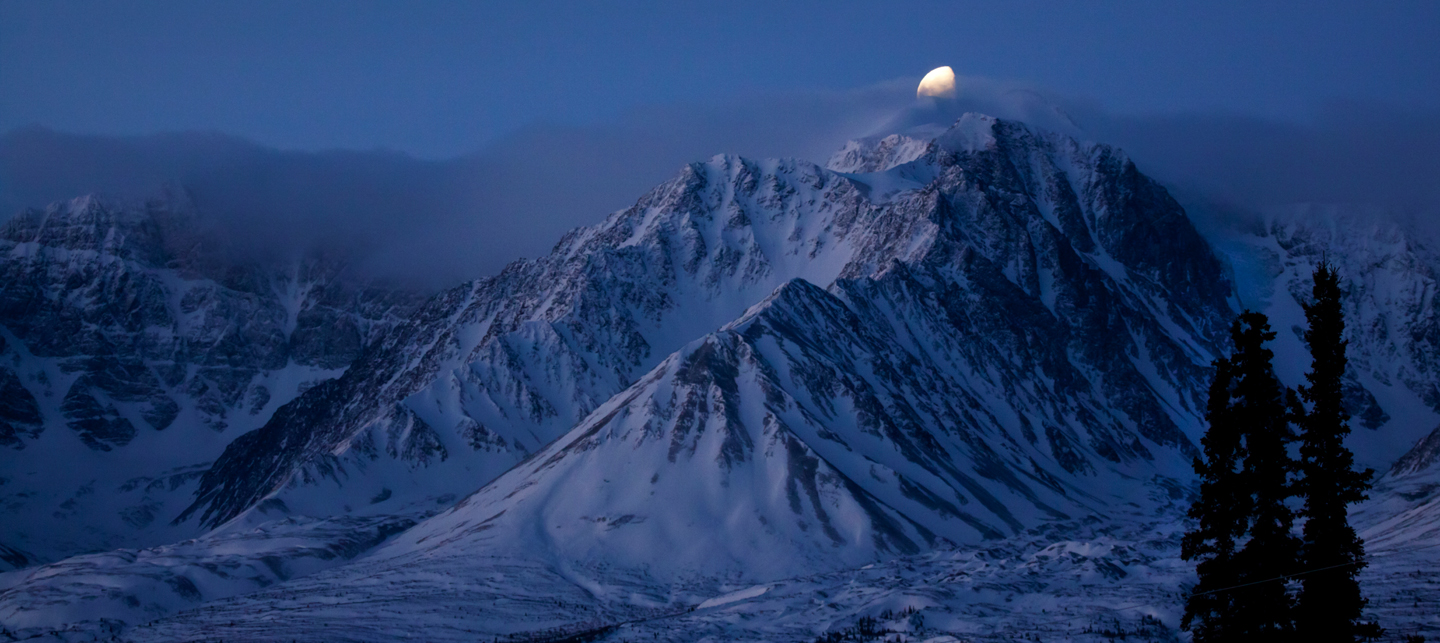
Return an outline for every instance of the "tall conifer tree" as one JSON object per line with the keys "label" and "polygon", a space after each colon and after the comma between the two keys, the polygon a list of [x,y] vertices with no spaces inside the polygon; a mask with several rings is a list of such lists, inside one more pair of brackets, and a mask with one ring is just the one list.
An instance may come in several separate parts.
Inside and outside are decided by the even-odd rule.
{"label": "tall conifer tree", "polygon": [[1286,502],[1294,495],[1290,477],[1295,468],[1287,450],[1294,437],[1290,427],[1290,398],[1272,371],[1273,353],[1263,345],[1275,337],[1264,314],[1246,311],[1232,324],[1231,333],[1235,348],[1231,358],[1217,361],[1207,409],[1208,431],[1203,439],[1205,458],[1194,463],[1201,480],[1200,496],[1189,512],[1197,527],[1182,540],[1182,558],[1197,561],[1198,582],[1187,602],[1183,625],[1191,630],[1197,643],[1213,641],[1287,641],[1293,637],[1293,601],[1282,578],[1295,573],[1300,542],[1292,533],[1294,514]]}
{"label": "tall conifer tree", "polygon": [[1197,560],[1198,581],[1187,601],[1181,627],[1191,631],[1196,643],[1224,641],[1230,639],[1226,625],[1234,620],[1233,595],[1224,591],[1215,591],[1238,584],[1239,573],[1234,564],[1237,542],[1247,532],[1250,496],[1243,493],[1240,468],[1242,457],[1242,437],[1238,426],[1230,416],[1232,379],[1229,359],[1218,359],[1213,364],[1216,372],[1209,389],[1206,418],[1209,427],[1202,440],[1203,458],[1195,458],[1193,465],[1201,481],[1199,497],[1187,513],[1197,526],[1182,539],[1182,560]]}
{"label": "tall conifer tree", "polygon": [[1367,602],[1360,592],[1357,576],[1365,564],[1363,545],[1348,522],[1347,505],[1365,499],[1373,470],[1355,471],[1352,453],[1342,444],[1349,431],[1349,415],[1342,403],[1342,381],[1347,363],[1339,279],[1333,266],[1323,263],[1314,271],[1313,302],[1304,306],[1309,328],[1305,334],[1312,358],[1312,367],[1299,393],[1310,409],[1301,417],[1300,492],[1304,499],[1303,562],[1309,573],[1303,576],[1297,602],[1297,628],[1304,640],[1350,642],[1379,634],[1374,623],[1360,623],[1361,612]]}
{"label": "tall conifer tree", "polygon": [[1294,440],[1286,391],[1276,377],[1272,366],[1273,352],[1263,345],[1276,337],[1264,314],[1247,311],[1239,317],[1232,332],[1237,347],[1231,359],[1233,367],[1235,407],[1233,413],[1243,435],[1245,456],[1241,476],[1251,500],[1249,537],[1234,556],[1242,587],[1232,590],[1237,606],[1235,625],[1244,636],[1233,640],[1283,642],[1293,637],[1293,598],[1281,578],[1297,572],[1301,541],[1293,535],[1294,512],[1287,502],[1296,494],[1290,478],[1296,468],[1287,448]]}

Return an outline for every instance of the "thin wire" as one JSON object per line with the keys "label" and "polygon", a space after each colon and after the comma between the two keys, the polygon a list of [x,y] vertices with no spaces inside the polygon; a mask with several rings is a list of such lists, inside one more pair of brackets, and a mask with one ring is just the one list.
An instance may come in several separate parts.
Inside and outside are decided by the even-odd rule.
{"label": "thin wire", "polygon": [[1195,592],[1190,594],[1190,596],[1201,596],[1228,591],[1255,585],[1281,580],[1287,580],[1297,577],[1328,570],[1369,563],[1368,556],[1366,560],[1357,561],[1299,572],[1267,579],[1211,590],[1204,592]]}
{"label": "thin wire", "polygon": [[[1200,596],[1229,591],[1259,584],[1298,577],[1323,571],[1362,564],[1371,562],[1373,556],[1367,555],[1365,560],[1302,571],[1294,574],[1257,581],[1191,594],[1191,596]],[[1039,622],[1029,621],[1031,627],[1039,627],[1068,622],[1078,618],[1087,618],[1086,614],[1076,614]],[[1095,605],[1089,607],[1093,609],[1104,610],[1108,613],[1114,613],[1155,606],[1153,601],[1116,608],[1111,608]],[[1426,549],[1440,545],[1440,544],[1421,547],[1421,549]],[[1391,555],[1398,552],[1390,550]]]}
{"label": "thin wire", "polygon": [[1193,596],[1202,596],[1280,580],[1286,580],[1297,577],[1328,570],[1370,563],[1374,558],[1411,552],[1416,550],[1440,547],[1440,543],[1408,549],[1395,548],[1378,550],[1364,556],[1362,560],[1325,567],[1307,570],[1288,575],[1262,580],[1201,592],[1189,594]]}

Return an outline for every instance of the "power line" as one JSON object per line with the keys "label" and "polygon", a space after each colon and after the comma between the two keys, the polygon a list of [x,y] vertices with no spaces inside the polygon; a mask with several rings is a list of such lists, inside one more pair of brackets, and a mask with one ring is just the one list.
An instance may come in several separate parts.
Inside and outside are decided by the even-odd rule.
{"label": "power line", "polygon": [[[1372,562],[1373,558],[1385,556],[1366,556],[1364,560],[1301,571],[1293,574],[1226,587],[1216,589],[1190,595],[1198,596],[1224,592],[1264,583],[1288,579],[1324,571]],[[1070,622],[1078,618],[1087,618],[1086,614],[1075,614],[1070,616],[1058,617],[1049,621],[1027,622],[1032,627],[1040,627]],[[1108,613],[1116,613],[1136,609],[1155,606],[1154,602],[1146,602],[1122,607],[1112,608],[1096,605],[1091,606],[1091,609],[1104,610]],[[1440,543],[1418,547],[1414,549],[1426,549],[1440,547]],[[1398,550],[1381,550],[1393,555],[1401,552]]]}
{"label": "power line", "polygon": [[[1301,571],[1295,573],[1257,581],[1202,592],[1192,593],[1191,596],[1202,596],[1280,580],[1285,580],[1324,571],[1363,564],[1367,564],[1373,561],[1377,556],[1373,555],[1365,555],[1362,560],[1319,568]],[[1406,552],[1429,548],[1440,547],[1440,543],[1436,544],[1427,545],[1405,550]],[[1402,552],[1397,549],[1381,550],[1393,555]]]}
{"label": "power line", "polygon": [[1279,580],[1288,580],[1292,578],[1329,570],[1353,566],[1369,562],[1368,556],[1366,560],[1356,561],[1314,569],[1257,581],[1201,592],[1195,592],[1190,594],[1190,596],[1201,596],[1218,593],[1271,582]]}

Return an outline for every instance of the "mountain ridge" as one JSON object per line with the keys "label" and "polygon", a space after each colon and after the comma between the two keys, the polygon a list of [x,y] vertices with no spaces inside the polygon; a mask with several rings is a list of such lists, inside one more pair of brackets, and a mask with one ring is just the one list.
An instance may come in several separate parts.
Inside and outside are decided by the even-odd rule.
{"label": "mountain ridge", "polygon": [[16,520],[6,522],[0,541],[42,560],[98,549],[153,544],[194,534],[193,530],[162,528],[200,473],[190,469],[216,457],[235,433],[257,426],[272,410],[312,385],[343,370],[371,335],[407,315],[415,295],[371,286],[348,277],[344,258],[321,254],[270,261],[229,254],[184,192],[171,190],[145,201],[114,201],[90,196],[21,212],[0,227],[0,384],[5,399],[0,404],[0,502]]}
{"label": "mountain ridge", "polygon": [[[1108,584],[1133,573],[1169,588],[1184,574],[1171,562],[1212,359],[1228,351],[1224,333],[1240,304],[1265,310],[1283,332],[1294,324],[1309,268],[1331,246],[1355,256],[1343,267],[1365,283],[1355,304],[1353,415],[1376,426],[1352,433],[1364,458],[1394,460],[1394,442],[1439,419],[1430,402],[1430,256],[1399,238],[1278,218],[1256,231],[1206,239],[1176,200],[1117,149],[971,113],[931,136],[861,141],[836,154],[849,173],[798,161],[719,157],[693,164],[600,224],[566,233],[552,253],[433,296],[412,317],[376,332],[347,369],[281,405],[264,425],[233,440],[212,465],[185,470],[190,501],[174,528],[217,527],[206,539],[252,530],[306,541],[306,524],[323,525],[295,560],[354,537],[374,547],[366,556],[244,598],[225,599],[134,634],[183,639],[199,630],[257,637],[223,621],[237,613],[286,605],[270,625],[320,640],[315,624],[339,618],[356,632],[390,632],[416,599],[513,586],[547,588],[501,629],[520,632],[566,624],[571,608],[602,624],[703,606],[707,629],[784,584],[835,574],[857,578],[921,569],[951,580],[977,570],[964,551],[1038,549],[995,567],[994,602],[1001,609],[1025,581],[1005,576],[1054,567]],[[1376,542],[1407,543],[1428,519],[1425,474],[1386,477],[1383,500],[1361,510]],[[0,595],[0,611],[34,609],[26,590],[108,572],[87,564],[37,568]],[[1276,346],[1283,378],[1305,365],[1296,335],[1282,332]],[[351,615],[310,600],[318,596],[402,607]],[[471,636],[468,607],[439,601],[457,636]],[[187,560],[211,561],[204,539],[187,549]],[[1098,531],[1098,541],[1069,542],[1070,529]],[[109,572],[124,580],[152,573],[121,566]],[[955,603],[941,588],[920,607]],[[135,596],[166,590],[142,577]],[[75,581],[77,602],[99,590]],[[373,527],[413,523],[403,534]],[[163,573],[188,575],[182,561]]]}
{"label": "mountain ridge", "polygon": [[[1213,347],[1195,344],[1221,322],[1193,315],[1202,302],[1223,306],[1228,289],[1204,242],[1161,187],[1136,172],[1131,162],[1102,145],[1086,147],[1063,137],[1037,135],[1023,125],[970,114],[951,128],[952,139],[936,139],[921,158],[888,171],[891,178],[928,178],[930,186],[896,193],[878,203],[865,196],[866,176],[836,174],[810,164],[782,161],[757,162],[722,156],[690,167],[605,223],[566,235],[550,258],[516,263],[494,278],[478,281],[432,300],[430,316],[477,336],[454,349],[440,348],[460,331],[412,329],[433,339],[428,348],[399,350],[423,355],[423,369],[394,374],[363,368],[349,370],[337,387],[369,375],[372,381],[335,398],[391,400],[342,411],[334,434],[309,450],[332,452],[357,432],[408,412],[395,406],[444,375],[439,366],[443,349],[465,399],[487,398],[496,409],[515,408],[534,429],[501,436],[512,452],[538,447],[632,380],[634,371],[657,359],[653,341],[673,346],[728,321],[788,277],[799,276],[821,283],[873,273],[889,258],[953,261],[968,249],[999,262],[998,277],[1019,284],[1027,297],[1047,298],[1040,273],[1057,249],[1015,251],[1018,243],[1040,242],[1081,248],[1066,265],[1077,270],[1091,262],[1110,278],[1137,284],[1120,305],[1192,332],[1179,346],[1166,340],[1148,347],[1172,369]],[[198,514],[206,524],[219,524],[285,483],[295,473],[270,475],[248,483],[217,473],[231,462],[259,463],[263,456],[235,454],[212,469],[182,520]],[[1121,396],[1120,389],[1138,386],[1145,377],[1111,358],[1109,368],[1128,372],[1105,386],[1165,444],[1188,443],[1167,413],[1141,395]],[[1165,227],[1191,240],[1168,255],[1124,248],[1159,234],[1143,210],[1175,213]],[[515,357],[516,343],[533,347],[538,342],[557,352],[541,373]],[[428,415],[428,426],[472,422],[490,432],[501,420],[481,420],[473,404],[442,419]],[[1183,279],[1189,300],[1169,296],[1168,310],[1149,310],[1146,300]],[[688,305],[689,331],[666,333],[664,318],[683,304]],[[1088,297],[1110,298],[1099,274],[1088,276]],[[1087,166],[1086,185],[1070,187],[1069,167]],[[506,386],[465,382],[481,369]],[[1114,265],[1111,250],[1135,266],[1135,276]],[[494,294],[531,303],[492,305]],[[538,294],[522,294],[536,282],[554,285]],[[296,427],[328,426],[307,415]],[[616,333],[602,342],[592,332],[597,328]],[[453,397],[435,404],[463,407],[464,401]],[[289,452],[299,454],[298,440],[288,440]],[[1155,338],[1167,332],[1149,321]],[[237,494],[222,490],[237,486],[251,490]],[[545,384],[561,390],[542,395]]]}

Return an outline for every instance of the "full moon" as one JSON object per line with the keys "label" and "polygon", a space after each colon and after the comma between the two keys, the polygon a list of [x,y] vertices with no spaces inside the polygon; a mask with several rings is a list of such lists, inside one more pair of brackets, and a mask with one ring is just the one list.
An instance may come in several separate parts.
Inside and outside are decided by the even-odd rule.
{"label": "full moon", "polygon": [[931,71],[924,76],[917,89],[917,98],[926,96],[935,97],[953,98],[955,94],[955,74],[950,66],[942,66]]}

